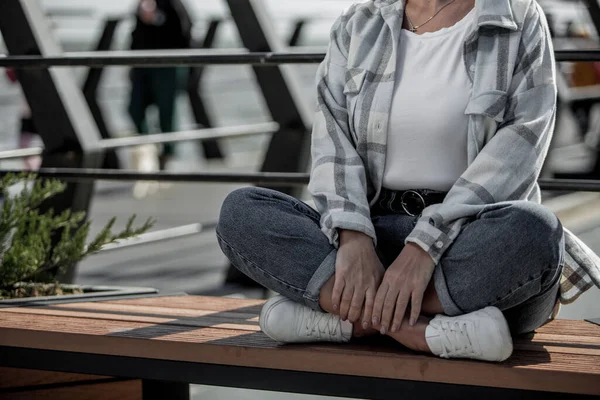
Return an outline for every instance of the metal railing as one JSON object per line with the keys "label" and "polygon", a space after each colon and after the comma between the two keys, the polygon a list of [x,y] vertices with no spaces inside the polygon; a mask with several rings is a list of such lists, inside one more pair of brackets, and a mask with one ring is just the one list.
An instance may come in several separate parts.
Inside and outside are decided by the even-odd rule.
{"label": "metal railing", "polygon": [[158,144],[197,140],[203,140],[226,139],[263,134],[271,134],[276,132],[279,128],[279,124],[272,122],[259,124],[227,127],[210,128],[186,131],[181,131],[170,133],[163,133],[139,136],[131,136],[119,138],[107,139],[100,140],[100,147],[103,149],[114,149],[149,144]]}
{"label": "metal railing", "polygon": [[[206,140],[225,139],[229,139],[262,134],[274,134],[279,128],[279,124],[272,122],[268,123],[212,128],[145,135],[139,135],[107,139],[100,140],[99,147],[104,150],[130,147],[148,144],[161,144],[196,140],[201,141]],[[33,147],[29,148],[0,151],[0,160],[15,159],[43,155],[43,147]]]}
{"label": "metal railing", "polygon": [[[296,52],[284,53],[250,53],[246,51],[184,50],[186,51],[140,51],[89,53],[71,53],[56,57],[26,56],[10,56],[0,57],[0,67],[33,68],[39,69],[61,66],[82,66],[97,67],[122,65],[154,67],[180,65],[215,65],[238,64],[258,66],[274,66],[284,64],[307,64],[320,62],[325,58],[325,53],[300,53]],[[308,183],[309,175],[300,173],[253,173],[249,174],[207,173],[182,174],[160,173],[141,173],[136,171],[93,169],[46,168],[39,171],[40,176],[48,177],[52,176],[67,180],[102,180],[125,181],[144,180],[181,182],[244,183],[275,186],[304,185]],[[156,144],[192,140],[205,140],[229,138],[276,132],[279,127],[276,122],[252,125],[203,129],[188,131],[108,139],[100,140],[100,149],[114,149],[145,144]],[[543,190],[562,191],[600,191],[600,181],[542,179],[538,182]],[[600,49],[580,51],[556,51],[556,61],[600,61]],[[40,154],[40,148],[0,151],[0,159],[18,158]],[[0,170],[1,175],[12,171]]]}
{"label": "metal railing", "polygon": [[[147,181],[170,182],[205,183],[221,183],[225,184],[236,183],[252,184],[262,186],[302,186],[308,184],[310,175],[305,173],[260,172],[252,173],[225,173],[221,172],[207,173],[180,173],[158,172],[141,173],[136,171],[78,168],[46,168],[36,171],[40,177],[52,177],[70,181],[86,181],[95,180],[118,181],[135,181],[142,180]],[[550,179],[538,179],[541,190],[556,191],[600,192],[600,180]],[[16,172],[13,170],[0,170],[0,176]]]}
{"label": "metal railing", "polygon": [[[252,53],[242,49],[237,50],[184,50],[162,51],[123,51],[89,52],[66,53],[60,56],[49,57],[35,56],[8,56],[0,57],[0,67],[8,67],[22,69],[43,69],[51,67],[71,67],[80,66],[93,67],[117,66],[150,67],[213,65],[228,65],[275,66],[283,64],[312,64],[322,62],[326,53],[276,52]],[[555,52],[556,61],[561,62],[593,62],[600,61],[600,50],[563,50]]]}

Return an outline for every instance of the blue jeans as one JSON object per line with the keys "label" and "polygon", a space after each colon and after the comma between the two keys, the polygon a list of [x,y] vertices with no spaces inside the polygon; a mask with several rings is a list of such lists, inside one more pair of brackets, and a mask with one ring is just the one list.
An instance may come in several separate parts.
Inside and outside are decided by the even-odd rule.
{"label": "blue jeans", "polygon": [[[446,251],[433,276],[434,285],[445,314],[452,316],[461,315],[493,305],[503,311],[513,334],[531,332],[545,323],[551,315],[557,300],[563,260],[564,246],[563,228],[555,215],[539,204],[527,202],[514,202],[492,205],[466,225],[451,247]],[[335,272],[336,250],[321,232],[319,213],[301,201],[276,191],[262,188],[244,188],[232,192],[224,201],[217,230],[217,238],[222,250],[236,268],[265,287],[319,311],[319,291]],[[378,240],[377,253],[386,268],[393,262],[403,248],[405,239],[412,231],[417,218],[403,214],[372,216]]]}

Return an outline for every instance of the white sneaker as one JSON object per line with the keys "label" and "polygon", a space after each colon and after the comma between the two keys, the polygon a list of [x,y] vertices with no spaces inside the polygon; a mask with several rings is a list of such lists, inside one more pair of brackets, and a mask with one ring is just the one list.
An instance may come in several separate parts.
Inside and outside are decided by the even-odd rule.
{"label": "white sneaker", "polygon": [[465,315],[454,317],[438,315],[431,321],[426,329],[426,340],[428,345],[433,353],[443,358],[467,358],[479,360],[500,362],[509,358],[513,350],[512,339],[508,325],[501,311],[495,307],[487,307],[487,308]]}
{"label": "white sneaker", "polygon": [[352,335],[353,326],[350,322],[342,321],[340,317],[331,314],[315,311],[304,305],[293,301],[283,296],[278,295],[272,298],[263,306],[259,320],[260,329],[269,337],[279,342],[286,343],[329,342],[348,342]]}

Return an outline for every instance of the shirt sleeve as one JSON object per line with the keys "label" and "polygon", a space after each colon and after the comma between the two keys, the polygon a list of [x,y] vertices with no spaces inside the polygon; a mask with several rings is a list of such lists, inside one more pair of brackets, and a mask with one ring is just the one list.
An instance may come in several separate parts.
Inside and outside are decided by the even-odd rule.
{"label": "shirt sleeve", "polygon": [[492,139],[483,147],[475,159],[451,189],[443,203],[427,207],[406,241],[419,245],[437,263],[456,238],[465,224],[489,205],[508,201],[525,200],[534,190],[552,139],[555,121],[556,108],[555,59],[547,23],[538,5],[534,5],[529,11],[524,24],[516,65],[508,92],[504,117]]}
{"label": "shirt sleeve", "polygon": [[317,110],[313,126],[311,150],[312,162],[311,176],[308,189],[321,216],[321,229],[328,238],[331,244],[337,247],[339,243],[338,229],[352,230],[364,233],[376,240],[375,231],[370,218],[370,210],[367,198],[367,181],[363,161],[356,151],[356,144],[350,132],[345,90],[346,82],[347,59],[350,36],[346,28],[348,13],[344,13],[337,21],[332,28],[329,48],[325,59],[319,67],[316,80],[317,88]]}

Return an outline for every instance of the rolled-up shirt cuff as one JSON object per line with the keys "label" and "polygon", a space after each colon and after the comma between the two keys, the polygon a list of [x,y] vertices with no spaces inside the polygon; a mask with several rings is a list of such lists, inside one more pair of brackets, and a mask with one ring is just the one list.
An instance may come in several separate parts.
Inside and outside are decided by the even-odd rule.
{"label": "rolled-up shirt cuff", "polygon": [[339,248],[339,230],[350,230],[364,233],[372,238],[375,245],[377,244],[376,233],[371,219],[359,213],[342,211],[339,211],[330,213],[322,218],[321,225],[323,233],[328,237],[329,241],[335,248]]}
{"label": "rolled-up shirt cuff", "polygon": [[405,243],[415,243],[428,253],[436,264],[437,265],[440,261],[443,255],[452,243],[450,237],[424,219],[420,219],[410,235],[406,238]]}

